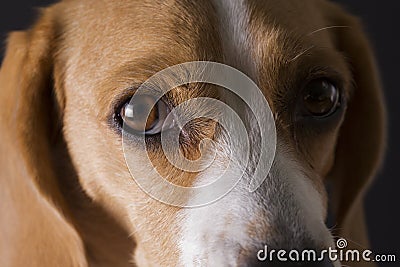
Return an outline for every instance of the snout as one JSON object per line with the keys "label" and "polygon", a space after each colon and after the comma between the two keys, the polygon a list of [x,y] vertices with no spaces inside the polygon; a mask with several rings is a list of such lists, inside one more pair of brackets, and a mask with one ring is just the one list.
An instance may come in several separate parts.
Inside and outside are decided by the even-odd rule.
{"label": "snout", "polygon": [[[318,252],[334,245],[334,239],[325,224],[325,213],[323,196],[304,172],[301,166],[287,154],[278,149],[273,166],[263,184],[255,192],[249,192],[246,182],[248,177],[243,177],[233,190],[218,201],[202,207],[183,211],[180,215],[183,219],[182,237],[180,241],[181,259],[182,264],[192,266],[194,262],[201,265],[226,266],[265,266],[269,267],[280,266],[309,266],[319,267],[338,266],[338,263],[333,263],[328,260],[318,260]],[[278,260],[277,255],[273,255],[273,261],[265,259],[259,261],[257,253],[260,249],[266,251],[266,244],[269,254],[274,247],[276,253],[280,250],[290,251],[297,248],[300,254],[305,250],[315,249],[317,260],[310,260],[302,258],[293,262],[287,253],[287,261]],[[202,181],[212,182],[212,174],[219,171],[208,168],[201,176]],[[209,223],[211,217],[213,222]]]}

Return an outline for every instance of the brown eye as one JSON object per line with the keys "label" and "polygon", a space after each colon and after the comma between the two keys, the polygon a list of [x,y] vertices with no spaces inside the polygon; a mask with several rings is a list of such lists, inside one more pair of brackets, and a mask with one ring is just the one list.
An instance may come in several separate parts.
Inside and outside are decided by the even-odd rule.
{"label": "brown eye", "polygon": [[311,82],[306,86],[303,95],[303,105],[306,111],[310,114],[314,116],[321,117],[326,117],[332,114],[337,110],[340,105],[340,92],[338,88],[333,84],[327,80],[323,79],[319,79]]}
{"label": "brown eye", "polygon": [[120,117],[122,118],[124,125],[129,127],[132,130],[139,134],[154,135],[160,133],[166,118],[169,112],[169,110],[165,103],[161,100],[155,103],[155,99],[151,96],[147,95],[142,95],[140,96],[135,96],[134,101],[130,101],[123,106],[120,112]]}

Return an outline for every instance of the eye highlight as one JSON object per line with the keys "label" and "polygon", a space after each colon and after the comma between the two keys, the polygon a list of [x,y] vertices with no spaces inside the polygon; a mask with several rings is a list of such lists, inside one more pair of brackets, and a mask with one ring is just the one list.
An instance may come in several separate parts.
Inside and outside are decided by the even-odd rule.
{"label": "eye highlight", "polygon": [[[123,105],[119,112],[119,116],[122,120],[124,127],[128,127],[128,130],[135,134],[148,135],[155,135],[160,133],[163,129],[163,125],[170,111],[164,101],[160,100],[156,102],[153,96],[147,95],[140,95],[135,97],[134,101],[131,101],[131,99]],[[166,125],[165,127],[170,128],[174,125]]]}
{"label": "eye highlight", "polygon": [[340,90],[332,83],[326,79],[318,79],[310,82],[306,85],[303,91],[301,101],[302,108],[306,114],[310,115],[314,117],[323,118],[328,117],[337,111],[340,106],[340,98],[341,100]]}

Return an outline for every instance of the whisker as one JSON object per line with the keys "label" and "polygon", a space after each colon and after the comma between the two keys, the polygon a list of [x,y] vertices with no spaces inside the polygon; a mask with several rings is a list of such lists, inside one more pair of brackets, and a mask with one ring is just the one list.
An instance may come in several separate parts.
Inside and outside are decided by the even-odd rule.
{"label": "whisker", "polygon": [[289,63],[294,61],[297,60],[297,59],[305,54],[315,47],[316,46],[310,46],[310,47],[304,50],[291,59],[292,60],[286,61]]}
{"label": "whisker", "polygon": [[350,28],[350,26],[340,25],[336,25],[332,26],[329,26],[318,29],[306,35],[308,36],[312,35],[321,31],[332,29],[339,28]]}

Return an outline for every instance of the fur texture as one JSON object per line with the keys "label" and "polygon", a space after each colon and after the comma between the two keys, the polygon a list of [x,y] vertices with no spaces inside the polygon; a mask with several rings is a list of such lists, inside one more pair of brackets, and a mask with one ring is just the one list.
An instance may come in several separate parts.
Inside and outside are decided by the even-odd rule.
{"label": "fur texture", "polygon": [[[7,266],[223,266],[241,266],[250,261],[265,243],[277,248],[322,248],[332,245],[334,235],[351,239],[351,247],[368,246],[363,210],[363,196],[381,161],[385,135],[384,106],[375,62],[359,21],[337,6],[324,0],[246,1],[211,0],[199,1],[179,0],[141,1],[66,0],[42,10],[40,17],[30,30],[10,34],[5,58],[0,71],[0,165],[2,170],[0,174],[0,266]],[[118,106],[132,94],[132,90],[158,71],[172,65],[195,60],[210,60],[228,64],[244,72],[257,83],[270,105],[275,117],[278,136],[277,156],[269,176],[257,192],[249,193],[241,183],[220,201],[199,209],[183,209],[162,204],[146,195],[133,180],[124,159],[121,136],[112,120]],[[332,124],[316,129],[294,120],[294,102],[306,81],[315,76],[339,78],[348,107]],[[218,175],[218,165],[201,173],[189,173],[172,167],[155,144],[147,151],[136,151],[138,159],[146,152],[159,172],[176,185],[189,186],[205,183]],[[225,142],[217,132],[215,123],[198,122],[192,124],[193,134],[184,139],[186,157],[197,158],[199,140],[208,137],[223,146]],[[166,97],[173,106],[195,97],[230,98],[214,87],[176,88]],[[331,234],[324,224],[328,206],[325,184],[329,182],[333,188],[331,206],[338,223]],[[228,159],[222,150],[217,157],[222,169]],[[231,172],[245,168],[238,159]],[[248,126],[254,123],[243,107]]]}

